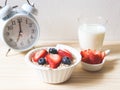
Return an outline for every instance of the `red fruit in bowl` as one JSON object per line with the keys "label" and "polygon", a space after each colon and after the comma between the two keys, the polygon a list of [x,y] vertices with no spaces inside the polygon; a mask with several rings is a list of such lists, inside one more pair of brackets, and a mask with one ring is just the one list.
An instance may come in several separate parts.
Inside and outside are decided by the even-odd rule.
{"label": "red fruit in bowl", "polygon": [[85,51],[81,51],[82,61],[88,63],[90,63],[89,57],[89,53],[88,50],[83,50]]}
{"label": "red fruit in bowl", "polygon": [[72,53],[65,49],[60,50],[62,49],[59,49],[58,52],[58,54],[62,57],[66,56],[70,58],[72,61],[73,57],[72,54],[70,54]]}
{"label": "red fruit in bowl", "polygon": [[87,50],[83,50],[85,51],[81,51],[80,53],[82,57],[82,61],[87,62],[89,61],[89,54]]}
{"label": "red fruit in bowl", "polygon": [[62,57],[60,55],[56,54],[47,54],[46,57],[45,57],[51,68],[57,68],[60,64],[62,60]]}
{"label": "red fruit in bowl", "polygon": [[101,63],[102,59],[100,58],[99,54],[91,53],[89,55],[89,59],[91,64],[96,64]]}
{"label": "red fruit in bowl", "polygon": [[39,62],[37,61],[41,58],[44,58],[47,54],[48,53],[47,50],[43,49],[41,50],[40,50],[34,53],[33,58],[32,56],[32,61],[37,62]]}
{"label": "red fruit in bowl", "polygon": [[105,53],[103,52],[89,49],[87,50],[81,51],[82,61],[90,64],[97,64],[102,63],[103,60],[105,56]]}

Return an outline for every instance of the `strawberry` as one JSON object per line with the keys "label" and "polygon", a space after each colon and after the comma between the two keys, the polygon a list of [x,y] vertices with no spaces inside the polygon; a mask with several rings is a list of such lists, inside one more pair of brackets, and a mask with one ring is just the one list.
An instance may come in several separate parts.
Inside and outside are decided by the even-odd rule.
{"label": "strawberry", "polygon": [[60,55],[56,54],[47,54],[46,57],[45,57],[51,68],[57,68],[60,64],[62,60],[62,57]]}
{"label": "strawberry", "polygon": [[101,63],[101,60],[103,59],[101,59],[99,54],[94,53],[90,53],[89,55],[90,63],[92,64],[96,64]]}
{"label": "strawberry", "polygon": [[71,52],[69,52],[69,51],[65,49],[63,50],[59,49],[58,52],[58,54],[62,57],[66,56],[69,57],[72,61],[73,58]]}
{"label": "strawberry", "polygon": [[80,53],[82,57],[82,61],[90,64],[98,64],[102,62],[105,56],[105,53],[103,52],[89,49],[87,50],[81,51],[81,53]]}
{"label": "strawberry", "polygon": [[101,59],[104,59],[105,55],[105,52],[101,52]]}
{"label": "strawberry", "polygon": [[32,58],[32,60],[35,62],[39,62],[37,61],[41,58],[44,58],[47,54],[48,53],[47,50],[43,49],[42,50],[35,52]]}
{"label": "strawberry", "polygon": [[89,54],[87,50],[83,50],[85,51],[81,51],[82,61],[89,63],[90,63],[89,56]]}

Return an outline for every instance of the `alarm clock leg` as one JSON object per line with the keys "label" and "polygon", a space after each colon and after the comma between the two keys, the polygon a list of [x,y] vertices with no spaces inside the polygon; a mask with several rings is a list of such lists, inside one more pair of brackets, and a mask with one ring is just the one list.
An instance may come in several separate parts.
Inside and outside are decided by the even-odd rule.
{"label": "alarm clock leg", "polygon": [[8,53],[12,50],[9,48],[6,54],[7,57],[8,55]]}
{"label": "alarm clock leg", "polygon": [[37,47],[33,46],[33,50],[34,49]]}

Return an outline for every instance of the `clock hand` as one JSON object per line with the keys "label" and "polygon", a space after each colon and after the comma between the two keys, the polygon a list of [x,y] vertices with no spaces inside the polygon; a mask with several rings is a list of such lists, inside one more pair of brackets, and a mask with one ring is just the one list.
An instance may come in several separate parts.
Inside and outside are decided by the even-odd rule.
{"label": "clock hand", "polygon": [[18,41],[23,34],[21,27],[21,22],[22,21],[18,20],[19,26],[19,34],[17,39],[17,43]]}

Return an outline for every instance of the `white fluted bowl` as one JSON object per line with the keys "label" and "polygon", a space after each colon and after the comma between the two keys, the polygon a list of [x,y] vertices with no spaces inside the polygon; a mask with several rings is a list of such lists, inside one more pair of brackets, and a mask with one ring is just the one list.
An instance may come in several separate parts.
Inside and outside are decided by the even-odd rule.
{"label": "white fluted bowl", "polygon": [[25,55],[25,59],[26,63],[30,65],[35,69],[39,76],[41,81],[49,83],[57,84],[55,83],[61,83],[69,79],[73,71],[73,70],[78,63],[79,65],[80,60],[81,62],[81,57],[78,51],[73,48],[72,47],[60,44],[59,44],[54,48],[63,48],[69,50],[71,52],[75,59],[76,60],[75,63],[67,67],[63,68],[52,69],[50,68],[40,67],[40,66],[35,64],[31,61],[31,57],[33,53],[44,48],[48,48],[50,47],[45,47],[34,49],[29,52]]}

